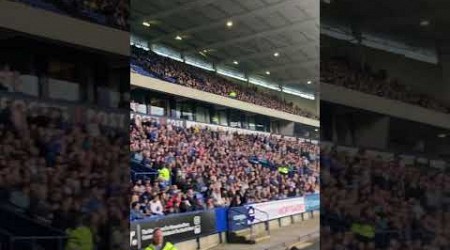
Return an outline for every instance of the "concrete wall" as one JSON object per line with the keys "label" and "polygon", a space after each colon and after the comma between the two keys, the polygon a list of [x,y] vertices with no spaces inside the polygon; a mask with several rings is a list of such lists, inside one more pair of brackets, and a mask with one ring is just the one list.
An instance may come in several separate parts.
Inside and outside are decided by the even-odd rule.
{"label": "concrete wall", "polygon": [[401,83],[409,86],[417,92],[426,94],[435,97],[444,102],[450,104],[450,92],[446,92],[441,65],[432,64],[411,59],[398,55],[373,49],[366,48],[364,51],[365,55],[364,56],[365,61],[375,70],[381,70],[385,69],[390,77],[399,79]]}
{"label": "concrete wall", "polygon": [[[290,94],[284,93],[266,88],[250,83],[245,83],[241,81],[231,78],[224,76],[220,75],[218,76],[223,77],[237,84],[247,86],[255,87],[259,90],[264,91],[268,91],[273,94],[281,98],[281,99],[285,99],[288,102],[292,102],[296,105],[303,108],[303,109],[313,113],[315,114],[318,113],[318,107],[317,98],[318,98],[316,95],[316,100],[311,100],[303,98]],[[307,93],[311,93],[313,92],[309,92]]]}
{"label": "concrete wall", "polygon": [[[315,211],[313,212],[306,212],[301,214],[284,217],[269,221],[269,227],[270,231],[278,230],[278,229],[307,220],[315,218],[317,218],[321,215],[319,211]],[[265,233],[265,224],[263,223],[253,224],[253,229],[256,235]]]}
{"label": "concrete wall", "polygon": [[197,250],[199,249],[204,250],[209,249],[216,246],[220,244],[226,240],[226,233],[218,233],[220,234],[215,234],[197,239],[181,242],[175,244],[177,248],[177,249],[184,250]]}
{"label": "concrete wall", "polygon": [[436,64],[428,63],[408,58],[401,55],[367,47],[363,47],[361,51],[363,55],[361,57],[356,46],[356,45],[326,37],[320,41],[325,43],[321,50],[321,54],[325,57],[328,55],[349,57],[356,62],[362,60],[372,67],[373,71],[386,70],[389,76],[400,80],[400,82],[410,87],[420,93],[423,93],[437,98],[443,102],[450,105],[450,89],[449,84],[446,84],[445,77],[445,58],[440,58],[440,64]]}
{"label": "concrete wall", "polygon": [[200,101],[207,102],[232,108],[276,118],[308,125],[318,127],[320,126],[320,121],[295,115],[272,109],[267,108],[249,103],[244,102],[198,90],[191,88],[165,82],[161,80],[149,77],[134,73],[130,73],[130,79],[131,85],[154,90]]}
{"label": "concrete wall", "polygon": [[321,83],[321,100],[370,111],[390,116],[435,126],[443,128],[450,129],[450,115],[423,108],[418,106],[367,94],[342,87],[324,83]]}
{"label": "concrete wall", "polygon": [[[292,102],[296,105],[306,110],[315,114],[318,114],[317,99],[315,100],[310,100],[293,95],[284,93],[284,99],[288,102]],[[319,98],[317,95],[316,98]]]}
{"label": "concrete wall", "polygon": [[[89,22],[67,16],[36,8],[25,4],[8,1],[0,1],[0,27],[54,40],[65,42],[71,44],[82,46],[121,55],[129,56],[129,34],[128,32]],[[25,18],[17,18],[19,17],[27,17]]]}

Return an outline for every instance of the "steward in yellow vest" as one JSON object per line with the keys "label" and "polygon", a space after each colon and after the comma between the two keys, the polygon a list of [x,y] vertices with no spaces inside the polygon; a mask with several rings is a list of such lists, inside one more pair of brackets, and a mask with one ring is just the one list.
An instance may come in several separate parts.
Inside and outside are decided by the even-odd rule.
{"label": "steward in yellow vest", "polygon": [[70,228],[66,230],[66,232],[68,237],[66,245],[65,250],[94,250],[93,236],[91,231],[89,227],[85,226],[81,218],[80,218],[75,228]]}
{"label": "steward in yellow vest", "polygon": [[156,228],[153,232],[153,242],[144,250],[177,250],[177,249],[172,243],[168,242],[164,242],[164,239],[162,231],[160,228]]}
{"label": "steward in yellow vest", "polygon": [[285,175],[289,173],[289,168],[286,166],[280,166],[279,168],[278,166],[278,171],[280,174],[284,174]]}
{"label": "steward in yellow vest", "polygon": [[170,170],[165,166],[157,172],[159,172],[159,179],[163,179],[162,180],[167,182],[170,181]]}

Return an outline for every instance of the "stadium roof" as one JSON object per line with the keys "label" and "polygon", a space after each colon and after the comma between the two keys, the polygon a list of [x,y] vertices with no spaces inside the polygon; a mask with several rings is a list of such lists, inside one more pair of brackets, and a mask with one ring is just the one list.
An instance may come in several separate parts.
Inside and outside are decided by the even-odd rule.
{"label": "stadium roof", "polygon": [[320,12],[321,14],[321,24],[328,25],[337,25],[350,27],[354,33],[363,32],[377,34],[393,40],[405,42],[407,44],[415,47],[430,48],[439,51],[443,43],[447,43],[450,38],[450,34],[449,30],[450,20],[449,16],[450,10],[450,1],[446,0],[373,0],[369,1],[351,0],[322,0]]}
{"label": "stadium roof", "polygon": [[150,1],[142,0],[133,0],[131,22],[132,33],[148,39],[152,43],[158,43],[166,45],[188,54],[200,56],[219,65],[223,65],[235,68],[251,75],[260,75],[284,86],[310,92],[315,91],[316,84],[309,84],[318,82],[319,76],[319,27],[320,21],[318,0],[248,0],[244,1],[234,0],[154,0]]}

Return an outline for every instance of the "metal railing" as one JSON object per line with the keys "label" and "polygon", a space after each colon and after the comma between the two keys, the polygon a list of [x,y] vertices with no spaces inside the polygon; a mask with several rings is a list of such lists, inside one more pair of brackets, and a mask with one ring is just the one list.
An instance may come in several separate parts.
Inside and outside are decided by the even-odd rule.
{"label": "metal railing", "polygon": [[1,250],[29,249],[34,250],[38,250],[42,249],[49,250],[64,250],[64,242],[67,237],[64,232],[32,219],[23,214],[15,212],[14,209],[12,210],[4,208],[0,208],[0,244]]}
{"label": "metal railing", "polygon": [[[265,227],[265,231],[270,235],[269,219],[270,217],[268,213],[264,211],[253,207],[253,210],[254,208],[256,212],[257,211],[265,215],[265,220],[261,220],[255,217],[254,219],[255,219],[260,222],[263,222]],[[252,223],[250,227],[251,232],[251,236],[253,240],[255,236],[253,232],[254,223]]]}
{"label": "metal railing", "polygon": [[31,250],[43,250],[41,249],[50,250],[64,250],[64,243],[68,236],[17,236],[12,234],[6,230],[0,229],[0,233],[1,239],[0,244],[1,250],[10,250],[23,249],[25,248]]}
{"label": "metal railing", "polygon": [[[30,249],[33,250],[38,250],[42,249],[49,250],[47,246],[48,244],[54,246],[54,248],[52,249],[59,250],[64,250],[64,246],[65,240],[68,238],[65,236],[26,236],[28,237],[22,236],[16,236],[12,238],[10,242],[11,246],[16,246],[14,245],[19,244],[22,242],[28,245],[30,245]],[[11,250],[17,249],[15,248],[11,248]]]}

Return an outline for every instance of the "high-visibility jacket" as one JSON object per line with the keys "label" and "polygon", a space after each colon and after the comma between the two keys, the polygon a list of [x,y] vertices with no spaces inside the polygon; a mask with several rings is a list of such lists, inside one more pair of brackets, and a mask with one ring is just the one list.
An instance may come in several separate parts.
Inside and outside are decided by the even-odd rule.
{"label": "high-visibility jacket", "polygon": [[[177,250],[177,249],[172,243],[168,242],[166,242],[163,248],[160,249],[163,250]],[[144,249],[147,250],[152,250],[156,249],[154,245],[152,244],[150,245],[146,248]]]}
{"label": "high-visibility jacket", "polygon": [[288,174],[289,172],[289,168],[285,166],[282,166],[278,167],[278,172],[282,174]]}
{"label": "high-visibility jacket", "polygon": [[233,98],[236,98],[237,97],[237,93],[234,91],[233,91],[229,93],[229,96]]}
{"label": "high-visibility jacket", "polygon": [[159,178],[163,179],[165,181],[169,181],[170,179],[170,172],[168,168],[166,167],[165,167],[159,170]]}
{"label": "high-visibility jacket", "polygon": [[351,231],[358,235],[364,236],[364,237],[372,239],[375,237],[375,228],[372,226],[368,224],[353,223],[351,227]]}
{"label": "high-visibility jacket", "polygon": [[88,227],[84,226],[80,226],[82,227],[78,227],[75,229],[69,229],[66,231],[68,235],[68,239],[66,245],[65,250],[94,250],[93,237],[91,230]]}

